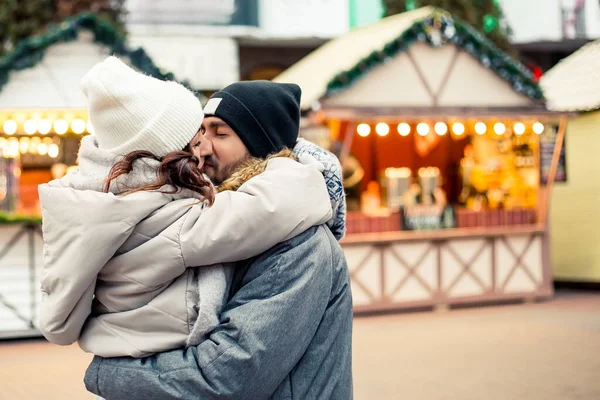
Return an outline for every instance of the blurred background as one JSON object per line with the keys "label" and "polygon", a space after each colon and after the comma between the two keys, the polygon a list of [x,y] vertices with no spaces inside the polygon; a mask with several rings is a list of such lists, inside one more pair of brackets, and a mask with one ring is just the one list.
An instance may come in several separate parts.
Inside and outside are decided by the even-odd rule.
{"label": "blurred background", "polygon": [[79,81],[88,69],[109,54],[116,54],[135,68],[159,79],[177,80],[195,92],[201,101],[233,81],[262,79],[297,83],[303,88],[301,136],[335,153],[342,163],[348,204],[347,234],[342,243],[351,272],[354,307],[354,375],[356,399],[599,399],[600,301],[600,167],[595,158],[600,149],[600,0],[1,0],[0,5],[0,399],[93,398],[83,387],[82,377],[90,357],[75,346],[60,348],[43,341],[36,327],[42,257],[41,222],[37,186],[76,168],[80,137],[93,133]]}

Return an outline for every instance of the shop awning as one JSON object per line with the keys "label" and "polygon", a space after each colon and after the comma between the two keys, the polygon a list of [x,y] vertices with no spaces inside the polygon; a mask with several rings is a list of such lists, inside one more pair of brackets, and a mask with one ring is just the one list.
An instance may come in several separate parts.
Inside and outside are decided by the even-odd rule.
{"label": "shop awning", "polygon": [[444,11],[430,7],[425,7],[416,10],[388,17],[370,25],[355,30],[324,45],[278,76],[274,81],[298,83],[303,89],[302,108],[307,109],[320,101],[325,108],[338,107],[427,108],[514,107],[543,109],[544,98],[541,89],[525,66],[496,47],[481,34]]}
{"label": "shop awning", "polygon": [[587,44],[571,55],[561,61],[554,67],[541,77],[540,83],[547,99],[547,104],[550,109],[558,111],[589,111],[600,109],[600,40]]}

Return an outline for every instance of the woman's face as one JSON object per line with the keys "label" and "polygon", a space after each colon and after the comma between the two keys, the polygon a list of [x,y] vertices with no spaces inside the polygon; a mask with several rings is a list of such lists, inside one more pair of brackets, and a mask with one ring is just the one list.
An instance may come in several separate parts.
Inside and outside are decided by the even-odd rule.
{"label": "woman's face", "polygon": [[199,130],[192,140],[190,141],[189,145],[190,149],[199,160],[198,168],[202,170],[204,163],[204,156],[200,155],[199,149],[203,134],[202,130]]}

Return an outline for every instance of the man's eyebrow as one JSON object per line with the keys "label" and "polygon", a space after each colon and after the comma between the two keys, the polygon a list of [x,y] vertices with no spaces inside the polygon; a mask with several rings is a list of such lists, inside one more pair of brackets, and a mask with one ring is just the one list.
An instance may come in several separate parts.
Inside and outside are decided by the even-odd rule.
{"label": "man's eyebrow", "polygon": [[222,121],[210,121],[208,125],[211,129],[215,129],[221,127],[228,127],[230,126],[226,123]]}

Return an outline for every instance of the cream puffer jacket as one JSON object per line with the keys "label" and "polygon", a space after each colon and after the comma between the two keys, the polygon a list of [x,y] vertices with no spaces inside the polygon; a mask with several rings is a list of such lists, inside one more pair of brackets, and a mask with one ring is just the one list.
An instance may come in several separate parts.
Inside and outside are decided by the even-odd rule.
{"label": "cream puffer jacket", "polygon": [[260,254],[278,243],[294,236],[313,226],[327,222],[333,215],[323,176],[315,166],[300,164],[290,159],[278,158],[269,161],[265,172],[243,184],[238,191],[217,193],[213,207],[205,207],[187,191],[171,195],[156,191],[118,195],[129,188],[155,181],[156,164],[136,162],[133,172],[120,178],[110,193],[102,193],[101,187],[115,158],[97,148],[93,137],[85,137],[79,155],[80,171],[39,187],[43,221],[44,249],[44,266],[41,280],[42,296],[39,327],[46,338],[55,344],[68,345],[77,341],[83,350],[105,357],[125,356],[142,357],[158,352],[198,343],[218,322],[218,312],[226,300],[232,266],[214,265],[248,258]]}

